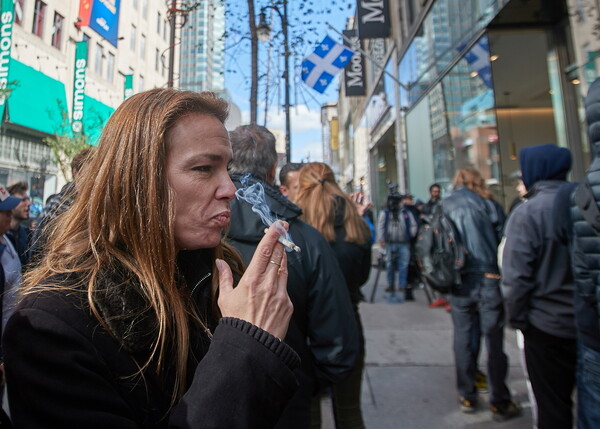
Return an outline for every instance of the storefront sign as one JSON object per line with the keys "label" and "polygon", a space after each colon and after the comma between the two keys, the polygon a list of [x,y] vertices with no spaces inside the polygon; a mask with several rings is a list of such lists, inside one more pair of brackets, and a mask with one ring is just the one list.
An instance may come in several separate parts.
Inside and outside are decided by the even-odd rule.
{"label": "storefront sign", "polygon": [[361,39],[372,38],[384,38],[390,36],[390,18],[388,0],[357,0],[358,31]]}
{"label": "storefront sign", "polygon": [[344,42],[345,45],[350,47],[355,53],[350,62],[344,69],[344,77],[345,92],[346,96],[365,96],[365,85],[364,56],[360,53],[361,47],[361,43],[356,29],[352,30],[344,30],[343,33],[345,37]]}
{"label": "storefront sign", "polygon": [[87,41],[81,41],[76,43],[76,49],[74,73],[73,101],[72,110],[72,119],[71,126],[74,133],[83,133],[84,102],[85,98],[86,73],[87,65],[87,50],[88,48]]}
{"label": "storefront sign", "polygon": [[12,34],[14,18],[14,7],[13,0],[2,0],[0,19],[0,119],[3,117],[6,100],[6,95],[5,90],[7,89],[12,39]]}
{"label": "storefront sign", "polygon": [[118,36],[118,27],[120,4],[120,0],[80,0],[80,5],[77,27],[88,26],[95,31],[108,42],[117,48]]}

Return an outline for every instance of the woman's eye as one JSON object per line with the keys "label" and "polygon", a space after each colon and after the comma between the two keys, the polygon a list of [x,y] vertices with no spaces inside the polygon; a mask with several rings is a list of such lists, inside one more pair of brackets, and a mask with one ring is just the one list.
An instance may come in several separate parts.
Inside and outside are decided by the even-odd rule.
{"label": "woman's eye", "polygon": [[194,167],[193,170],[200,172],[209,172],[211,170],[211,166],[196,166],[198,167]]}

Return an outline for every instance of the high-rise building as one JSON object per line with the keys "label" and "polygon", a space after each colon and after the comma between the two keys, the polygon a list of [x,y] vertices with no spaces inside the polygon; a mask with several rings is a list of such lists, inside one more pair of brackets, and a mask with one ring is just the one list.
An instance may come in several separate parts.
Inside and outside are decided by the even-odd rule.
{"label": "high-rise building", "polygon": [[197,91],[209,90],[221,93],[225,89],[224,76],[224,65],[225,7],[224,0],[199,2],[196,8],[188,13],[185,24],[181,31],[181,43],[180,70],[178,86],[182,89]]}

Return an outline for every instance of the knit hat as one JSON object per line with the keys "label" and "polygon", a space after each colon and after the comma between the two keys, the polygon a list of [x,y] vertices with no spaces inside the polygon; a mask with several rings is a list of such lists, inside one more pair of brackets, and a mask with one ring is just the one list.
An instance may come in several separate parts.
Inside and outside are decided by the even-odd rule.
{"label": "knit hat", "polygon": [[567,174],[571,167],[572,157],[569,150],[552,144],[544,144],[523,148],[520,152],[519,156],[523,182],[528,190],[538,181],[545,180],[566,180]]}

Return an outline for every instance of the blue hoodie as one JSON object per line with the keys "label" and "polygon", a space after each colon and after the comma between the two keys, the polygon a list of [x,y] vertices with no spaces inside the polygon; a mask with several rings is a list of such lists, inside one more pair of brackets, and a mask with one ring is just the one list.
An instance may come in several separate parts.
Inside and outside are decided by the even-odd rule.
{"label": "blue hoodie", "polygon": [[545,144],[522,148],[519,155],[522,176],[525,186],[528,190],[538,181],[545,180],[566,180],[567,174],[571,167],[572,157],[569,150],[552,144]]}

